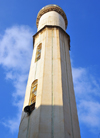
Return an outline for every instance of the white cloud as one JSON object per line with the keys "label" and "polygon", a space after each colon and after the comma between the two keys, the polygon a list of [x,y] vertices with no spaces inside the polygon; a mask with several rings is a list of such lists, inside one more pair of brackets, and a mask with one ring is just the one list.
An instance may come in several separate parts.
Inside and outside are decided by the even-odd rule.
{"label": "white cloud", "polygon": [[30,52],[31,54],[32,48],[32,33],[29,27],[25,26],[14,26],[14,27],[7,29],[6,29],[5,33],[0,40],[0,64],[1,64],[6,67],[9,68],[16,70],[20,68],[22,72],[23,71],[26,71],[28,67],[27,65],[26,67],[26,62],[29,65],[30,62],[29,61],[31,56]]}
{"label": "white cloud", "polygon": [[12,133],[18,129],[21,113],[23,101],[24,96],[25,92],[26,82],[28,74],[29,68],[30,63],[32,54],[32,41],[33,43],[32,36],[33,34],[31,30],[28,26],[13,26],[13,27],[6,29],[4,35],[3,34],[0,38],[0,64],[4,67],[6,74],[6,79],[9,80],[9,79],[13,81],[12,82],[15,88],[15,90],[16,91],[12,92],[13,99],[13,103],[12,104],[18,108],[18,114],[13,118],[7,120],[3,119],[3,125],[9,128]]}
{"label": "white cloud", "polygon": [[95,101],[96,102],[91,101],[81,100],[80,104],[78,105],[79,111],[80,121],[81,121],[87,125],[88,127],[92,126],[90,127],[96,127],[100,128],[100,103]]}
{"label": "white cloud", "polygon": [[84,123],[90,130],[93,130],[93,128],[99,128],[100,130],[100,101],[97,99],[100,99],[100,89],[99,82],[100,84],[99,79],[97,82],[97,79],[91,75],[89,71],[87,70],[89,69],[81,68],[74,68],[72,69],[73,74],[74,86],[76,97],[77,104],[79,117],[80,123]]}
{"label": "white cloud", "polygon": [[11,133],[13,133],[17,130],[19,126],[20,118],[19,114],[15,117],[17,118],[13,118],[8,120],[3,119],[2,123],[4,126],[9,128]]}

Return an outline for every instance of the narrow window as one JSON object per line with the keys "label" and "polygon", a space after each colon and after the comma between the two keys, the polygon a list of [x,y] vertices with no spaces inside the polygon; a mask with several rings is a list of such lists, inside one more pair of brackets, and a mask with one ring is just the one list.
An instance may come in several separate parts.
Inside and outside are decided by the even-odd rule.
{"label": "narrow window", "polygon": [[38,80],[36,80],[32,83],[31,88],[30,97],[29,101],[29,105],[35,104],[36,103],[36,99],[37,91]]}
{"label": "narrow window", "polygon": [[38,80],[36,80],[32,83],[31,87],[30,96],[29,103],[30,104],[24,107],[24,112],[26,112],[29,116],[31,113],[35,108],[36,99],[37,91]]}
{"label": "narrow window", "polygon": [[35,62],[37,62],[41,57],[41,53],[42,43],[37,46],[36,55]]}

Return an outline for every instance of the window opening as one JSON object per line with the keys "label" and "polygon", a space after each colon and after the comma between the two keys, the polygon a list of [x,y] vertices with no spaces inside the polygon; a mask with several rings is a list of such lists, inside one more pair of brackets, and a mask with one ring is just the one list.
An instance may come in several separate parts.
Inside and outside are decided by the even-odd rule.
{"label": "window opening", "polygon": [[29,105],[24,108],[24,112],[26,112],[29,116],[31,113],[35,108],[36,99],[37,91],[38,80],[36,80],[32,83],[31,88],[30,95],[29,104]]}
{"label": "window opening", "polygon": [[37,62],[41,57],[41,53],[42,43],[37,46],[36,55],[35,62]]}
{"label": "window opening", "polygon": [[38,83],[37,82],[39,81],[36,80],[32,83],[31,88],[30,97],[29,101],[29,105],[34,104],[32,103],[36,103],[36,99],[37,91],[37,87]]}

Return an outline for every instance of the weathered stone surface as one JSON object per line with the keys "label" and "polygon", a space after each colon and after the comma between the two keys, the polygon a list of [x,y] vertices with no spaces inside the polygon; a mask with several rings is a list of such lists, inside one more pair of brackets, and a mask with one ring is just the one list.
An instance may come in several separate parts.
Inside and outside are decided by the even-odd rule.
{"label": "weathered stone surface", "polygon": [[[45,27],[41,30],[35,35],[34,36],[34,49],[31,63],[29,76],[27,84],[25,99],[23,108],[29,104],[30,93],[31,87],[32,82],[36,79],[38,79],[37,95],[36,100],[36,109],[32,112],[30,116],[26,116],[28,115],[23,111],[20,125],[19,130],[19,134],[18,138],[80,138],[79,122],[78,121],[76,105],[74,91],[73,87],[72,74],[70,61],[69,48],[69,37],[62,28],[63,28],[59,23],[59,27],[55,26],[47,26]],[[36,62],[35,63],[35,59],[36,51],[37,47],[41,42],[42,44],[41,58]],[[60,20],[60,16],[57,16],[58,20]],[[65,22],[63,18],[62,17],[63,23]],[[56,18],[52,19],[56,21]],[[42,23],[41,20],[39,24]],[[52,11],[48,12],[49,13]]]}

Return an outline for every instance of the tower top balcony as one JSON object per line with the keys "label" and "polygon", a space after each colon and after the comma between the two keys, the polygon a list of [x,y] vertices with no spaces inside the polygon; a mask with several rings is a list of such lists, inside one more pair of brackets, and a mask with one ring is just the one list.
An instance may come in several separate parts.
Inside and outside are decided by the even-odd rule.
{"label": "tower top balcony", "polygon": [[52,25],[53,27],[53,25],[58,26],[59,26],[64,30],[66,30],[68,23],[66,15],[64,11],[58,6],[54,4],[50,4],[52,5],[48,5],[42,8],[39,12],[37,16],[36,24],[38,29],[38,31],[44,27],[46,25]]}

